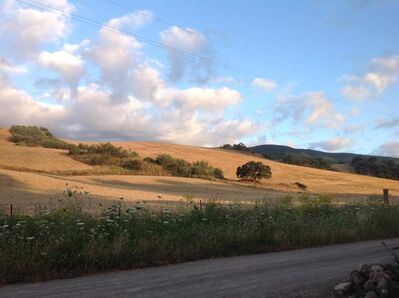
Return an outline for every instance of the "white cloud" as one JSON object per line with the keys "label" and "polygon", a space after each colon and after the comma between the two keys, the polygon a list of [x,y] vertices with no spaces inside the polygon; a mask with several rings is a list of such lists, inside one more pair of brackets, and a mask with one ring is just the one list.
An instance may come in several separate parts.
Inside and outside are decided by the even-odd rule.
{"label": "white cloud", "polygon": [[384,56],[373,58],[371,61],[373,65],[374,69],[375,68],[379,71],[391,73],[396,74],[399,70],[399,55],[387,55],[389,56]]}
{"label": "white cloud", "polygon": [[27,71],[26,67],[22,66],[18,66],[14,65],[8,60],[0,57],[0,75],[2,74],[6,76],[13,75],[17,75],[26,73]]}
{"label": "white cloud", "polygon": [[310,144],[310,148],[315,149],[320,149],[328,151],[335,151],[343,149],[353,147],[354,143],[352,140],[344,138],[336,138],[334,139],[326,140],[318,142],[314,142]]}
{"label": "white cloud", "polygon": [[184,109],[194,110],[198,109],[212,111],[219,111],[236,104],[241,100],[241,94],[235,90],[224,87],[220,89],[202,88],[191,88],[184,90],[178,91],[176,94],[176,99],[181,105]]}
{"label": "white cloud", "polygon": [[[15,1],[5,1],[0,10],[3,19],[0,24],[0,31],[8,41],[11,52],[19,58],[25,58],[34,57],[40,50],[43,44],[52,43],[56,42],[63,38],[68,34],[69,28],[69,18],[50,11],[42,10],[31,8],[23,8],[18,6]],[[69,12],[75,8],[65,0],[44,0],[36,2]]]}
{"label": "white cloud", "polygon": [[299,96],[278,95],[277,102],[275,109],[275,117],[274,121],[280,122],[291,118],[297,123],[301,123],[305,125],[314,127],[316,126],[320,126],[333,129],[339,129],[346,120],[345,116],[338,112],[336,112],[332,102],[327,98],[323,92],[309,92]]}
{"label": "white cloud", "polygon": [[258,87],[267,91],[271,91],[277,88],[278,86],[277,82],[274,81],[269,79],[263,78],[256,78],[252,81],[252,85]]}
{"label": "white cloud", "polygon": [[40,54],[38,58],[38,63],[43,67],[58,72],[62,78],[64,80],[74,89],[76,88],[81,77],[84,73],[84,69],[83,62],[80,57],[74,55],[66,51],[63,50],[50,53],[45,51]]}
{"label": "white cloud", "polygon": [[393,142],[388,142],[381,145],[374,151],[377,154],[384,155],[382,156],[398,157],[399,159],[399,142],[391,141]]}
{"label": "white cloud", "polygon": [[[119,34],[104,27],[100,30],[98,42],[91,43],[87,43],[84,56],[91,60],[100,68],[102,75],[103,83],[110,87],[113,92],[113,100],[120,103],[127,101],[127,96],[129,89],[129,76],[132,68],[137,62],[138,51],[143,45],[133,37]],[[114,23],[118,22],[118,19],[113,19]],[[120,21],[121,25],[125,21]]]}
{"label": "white cloud", "polygon": [[29,124],[34,123],[37,125],[48,126],[52,127],[59,121],[63,119],[64,115],[64,110],[62,107],[45,105],[38,102],[25,92],[12,87],[9,81],[4,77],[0,77],[0,106],[5,108],[0,108],[0,127],[7,127],[13,124]]}
{"label": "white cloud", "polygon": [[309,109],[309,113],[308,115],[307,122],[311,124],[316,124],[318,123],[326,127],[331,128],[338,128],[345,121],[345,117],[342,113],[335,112],[332,102],[327,98],[325,97],[324,93],[320,92],[313,92],[306,95],[306,104]]}
{"label": "white cloud", "polygon": [[[260,128],[257,123],[242,117],[227,120],[224,115],[226,109],[235,105],[242,100],[242,95],[236,90],[225,87],[216,88],[191,86],[181,88],[171,85],[163,79],[162,66],[142,53],[142,45],[138,40],[118,34],[104,27],[99,31],[98,40],[85,40],[72,44],[66,39],[69,28],[69,20],[37,9],[23,9],[8,1],[7,7],[3,7],[10,19],[5,19],[12,26],[11,16],[41,16],[32,21],[25,20],[23,29],[29,31],[27,23],[39,27],[43,26],[41,33],[23,45],[32,50],[30,58],[37,63],[26,63],[28,71],[53,71],[60,75],[58,79],[34,77],[33,86],[40,89],[40,82],[46,86],[46,90],[38,90],[41,95],[35,99],[20,87],[12,84],[12,73],[23,72],[22,64],[14,64],[7,60],[0,60],[0,106],[8,108],[0,110],[0,126],[9,126],[15,123],[46,126],[61,136],[83,139],[106,139],[158,140],[176,143],[213,146],[228,142],[236,142],[248,135],[256,132]],[[164,36],[169,42],[174,39],[187,49],[206,55],[209,48],[202,34],[192,29],[181,29],[173,26]],[[107,24],[115,28],[129,27],[134,29],[144,25],[152,20],[152,13],[145,14],[132,14],[110,20]],[[185,70],[188,74],[195,72],[188,69],[202,63],[202,61],[190,60]],[[60,8],[69,2],[52,0],[51,4]],[[0,35],[0,43],[12,38],[13,34],[6,36]],[[21,45],[20,36],[16,36],[13,43]],[[24,61],[27,56],[21,56],[15,60]],[[47,47],[48,41],[53,43],[51,47]]]}
{"label": "white cloud", "polygon": [[213,70],[213,59],[210,53],[207,41],[204,35],[199,31],[189,28],[182,28],[175,26],[173,26],[168,29],[161,32],[160,35],[161,42],[165,47],[170,65],[170,71],[169,76],[172,81],[177,81],[187,77],[191,80],[201,83],[205,83],[211,78]]}
{"label": "white cloud", "polygon": [[367,98],[380,96],[384,90],[394,83],[397,79],[399,74],[399,55],[391,55],[387,56],[376,57],[370,60],[370,67],[371,71],[358,75],[354,75],[344,76],[344,79],[350,83],[341,89],[342,94],[346,97],[353,100],[362,100]]}
{"label": "white cloud", "polygon": [[352,86],[349,85],[344,87],[341,90],[342,94],[346,97],[353,100],[361,100],[370,96],[371,96],[370,90],[366,88],[361,86],[360,87]]}
{"label": "white cloud", "polygon": [[120,17],[111,19],[107,24],[109,26],[116,29],[120,29],[125,26],[127,26],[131,28],[136,29],[149,23],[152,22],[154,17],[152,12],[147,10],[139,10],[130,14]]}
{"label": "white cloud", "polygon": [[386,88],[393,82],[394,78],[393,76],[385,74],[373,72],[369,72],[359,79],[362,81],[367,85],[374,87],[377,92],[377,94],[381,94],[384,90]]}

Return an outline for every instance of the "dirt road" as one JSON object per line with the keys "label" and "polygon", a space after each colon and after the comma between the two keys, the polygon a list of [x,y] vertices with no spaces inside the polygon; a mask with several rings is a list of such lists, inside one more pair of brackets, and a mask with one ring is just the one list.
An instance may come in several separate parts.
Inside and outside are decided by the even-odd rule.
{"label": "dirt road", "polygon": [[[350,271],[363,263],[392,261],[379,241],[370,241],[355,243],[264,254],[205,260],[181,264],[136,270],[115,272],[71,279],[57,280],[41,283],[13,285],[0,288],[0,297],[55,297],[59,298],[64,297],[330,297],[333,286],[338,282],[347,277]],[[385,241],[391,245],[399,243],[399,238]]]}

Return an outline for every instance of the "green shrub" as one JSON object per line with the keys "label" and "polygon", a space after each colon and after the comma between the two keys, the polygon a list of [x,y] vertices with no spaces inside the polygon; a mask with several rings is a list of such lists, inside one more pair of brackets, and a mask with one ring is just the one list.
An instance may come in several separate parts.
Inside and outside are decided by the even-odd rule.
{"label": "green shrub", "polygon": [[220,169],[216,169],[212,167],[205,161],[197,161],[193,163],[190,163],[182,159],[177,159],[168,154],[160,154],[155,158],[154,162],[162,167],[173,176],[186,177],[194,177],[206,179],[215,178],[219,179],[223,179],[223,173]]}
{"label": "green shrub", "polygon": [[19,145],[37,147],[53,148],[58,149],[64,149],[69,150],[75,148],[76,146],[68,143],[59,139],[52,134],[48,129],[43,127],[29,126],[13,125],[10,129],[11,136],[9,140]]}
{"label": "green shrub", "polygon": [[122,167],[129,170],[139,171],[140,170],[143,168],[142,162],[140,160],[136,159],[130,159],[132,160],[128,160],[123,163]]}
{"label": "green shrub", "polygon": [[222,179],[220,180],[224,179],[224,175],[223,171],[219,168],[214,168],[213,171],[213,176],[217,179]]}
{"label": "green shrub", "polygon": [[[81,162],[91,165],[99,165],[114,166],[123,168],[127,169],[129,161],[137,159],[139,155],[135,152],[130,150],[124,149],[121,147],[117,147],[108,142],[109,143],[105,143],[90,145],[80,144],[74,148],[72,148],[68,151],[71,157]],[[126,164],[127,167],[123,166]]]}

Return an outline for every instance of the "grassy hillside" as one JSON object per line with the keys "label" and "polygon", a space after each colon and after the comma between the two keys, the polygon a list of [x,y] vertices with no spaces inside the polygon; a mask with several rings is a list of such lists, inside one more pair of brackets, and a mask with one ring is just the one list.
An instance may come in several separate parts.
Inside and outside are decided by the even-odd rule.
{"label": "grassy hillside", "polygon": [[299,191],[299,187],[294,183],[299,182],[304,183],[308,188],[309,192],[321,193],[356,194],[380,194],[384,187],[392,189],[393,193],[399,194],[399,183],[396,181],[378,178],[347,173],[343,173],[317,169],[285,164],[237,152],[219,149],[150,142],[113,142],[115,145],[130,149],[138,153],[143,156],[155,157],[158,153],[166,153],[186,160],[192,162],[201,158],[207,160],[211,166],[221,168],[227,179],[236,181],[236,171],[237,167],[251,160],[260,161],[270,166],[273,174],[272,179],[263,181],[258,186],[281,191]]}
{"label": "grassy hillside", "polygon": [[82,171],[91,169],[92,167],[80,162],[74,160],[69,157],[66,150],[42,148],[43,147],[33,147],[19,146],[9,141],[11,135],[8,129],[0,128],[0,168],[5,168],[10,169],[32,171]]}
{"label": "grassy hillside", "polygon": [[[27,172],[33,170],[37,171],[90,170],[94,167],[76,161],[69,157],[66,150],[18,146],[8,141],[9,134],[6,129],[0,129],[0,193],[0,204],[15,202],[28,205],[36,204],[44,199],[53,199],[61,195],[67,184],[75,186],[81,190],[87,191],[95,197],[102,199],[114,199],[121,195],[130,201],[146,200],[150,201],[181,200],[186,196],[198,198],[213,198],[227,200],[262,200],[266,198],[282,198],[285,192],[297,193],[303,191],[295,184],[299,182],[305,184],[309,193],[327,193],[336,194],[341,197],[356,197],[360,195],[381,195],[383,188],[389,188],[393,196],[399,196],[399,183],[396,181],[352,174],[335,172],[285,164],[237,152],[208,148],[150,142],[113,142],[113,144],[136,152],[141,156],[155,157],[160,154],[168,154],[192,162],[205,159],[213,167],[218,167],[222,169],[227,179],[225,183],[189,178],[145,176],[94,175],[84,176],[62,177],[45,173],[33,173]],[[270,166],[273,174],[272,179],[263,181],[256,185],[248,183],[251,187],[246,187],[245,183],[237,181],[235,174],[236,168],[251,160],[260,161]],[[92,145],[96,142],[84,142]]]}

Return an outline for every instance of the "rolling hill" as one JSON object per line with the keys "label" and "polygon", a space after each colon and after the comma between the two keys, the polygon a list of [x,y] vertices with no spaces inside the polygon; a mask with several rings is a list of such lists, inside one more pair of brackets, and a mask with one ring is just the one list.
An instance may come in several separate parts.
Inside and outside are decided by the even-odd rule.
{"label": "rolling hill", "polygon": [[[115,199],[120,196],[125,197],[127,201],[177,201],[186,196],[192,196],[196,198],[215,198],[223,200],[262,200],[266,198],[279,198],[289,193],[296,194],[301,191],[294,183],[300,182],[306,185],[308,193],[323,193],[334,194],[340,197],[353,197],[375,195],[381,195],[383,188],[389,188],[393,196],[399,196],[399,183],[396,181],[347,173],[336,172],[285,164],[238,152],[219,149],[151,142],[111,142],[117,146],[121,146],[138,152],[141,157],[154,157],[159,154],[164,153],[189,161],[206,160],[212,166],[221,168],[225,172],[226,181],[213,181],[189,178],[150,176],[86,175],[64,176],[63,171],[83,171],[93,169],[93,167],[71,159],[65,150],[18,146],[8,141],[9,134],[7,129],[0,129],[0,206],[11,202],[28,205],[37,204],[61,195],[67,184],[90,193],[93,197],[106,200]],[[237,167],[250,160],[260,161],[271,166],[273,175],[272,179],[263,181],[259,184],[245,183],[237,181],[235,173]]]}
{"label": "rolling hill", "polygon": [[[296,156],[312,158],[322,158],[328,161],[333,164],[337,164],[341,163],[350,164],[353,158],[359,156],[370,157],[370,155],[365,155],[350,153],[332,153],[309,149],[299,149],[281,145],[266,144],[247,148],[250,150],[263,155],[274,159],[290,155],[292,156]],[[381,159],[391,159],[398,163],[399,163],[399,158],[390,157],[382,156],[375,156]]]}

